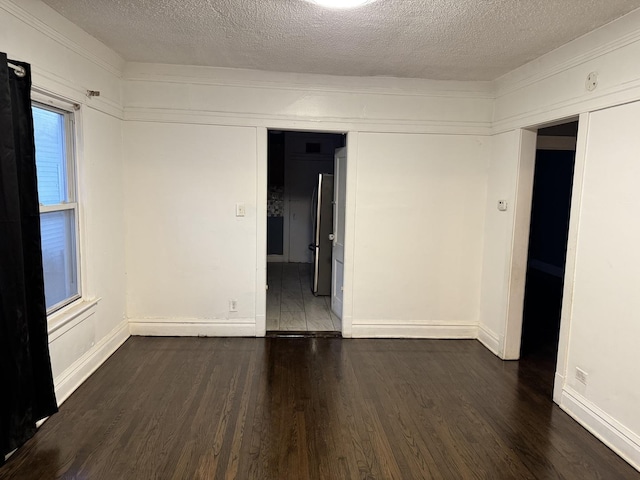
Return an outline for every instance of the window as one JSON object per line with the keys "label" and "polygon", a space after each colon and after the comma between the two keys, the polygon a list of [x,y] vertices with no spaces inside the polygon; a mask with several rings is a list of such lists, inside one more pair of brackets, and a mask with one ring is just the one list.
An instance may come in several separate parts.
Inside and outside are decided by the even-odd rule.
{"label": "window", "polygon": [[75,163],[73,143],[73,113],[41,104],[34,103],[32,107],[36,153],[37,178],[40,207],[40,214],[45,291],[47,314],[51,313],[80,297],[78,250],[77,246],[78,226],[78,209],[75,184]]}

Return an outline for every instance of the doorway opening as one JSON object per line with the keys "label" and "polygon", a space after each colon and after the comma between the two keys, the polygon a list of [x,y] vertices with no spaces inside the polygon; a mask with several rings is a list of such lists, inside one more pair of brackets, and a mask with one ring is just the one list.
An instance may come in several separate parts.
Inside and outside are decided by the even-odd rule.
{"label": "doorway opening", "polygon": [[335,170],[338,163],[336,153],[344,149],[347,135],[338,133],[268,130],[267,135],[267,259],[266,333],[277,332],[299,333],[322,332],[341,332],[341,310],[335,306],[337,285],[342,279],[336,278],[334,264],[340,218],[344,219],[344,202],[337,202],[339,191]]}
{"label": "doorway opening", "polygon": [[534,170],[523,310],[520,358],[529,370],[539,373],[539,384],[551,398],[557,361],[568,236],[578,128],[578,120],[538,129]]}

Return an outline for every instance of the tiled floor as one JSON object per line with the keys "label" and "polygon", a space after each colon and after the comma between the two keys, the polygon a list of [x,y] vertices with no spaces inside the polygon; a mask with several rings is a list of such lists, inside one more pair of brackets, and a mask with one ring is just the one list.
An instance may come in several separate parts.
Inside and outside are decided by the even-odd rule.
{"label": "tiled floor", "polygon": [[314,296],[311,290],[311,264],[285,263],[267,263],[267,282],[269,287],[267,291],[267,331],[341,331],[341,321],[330,310],[330,296]]}

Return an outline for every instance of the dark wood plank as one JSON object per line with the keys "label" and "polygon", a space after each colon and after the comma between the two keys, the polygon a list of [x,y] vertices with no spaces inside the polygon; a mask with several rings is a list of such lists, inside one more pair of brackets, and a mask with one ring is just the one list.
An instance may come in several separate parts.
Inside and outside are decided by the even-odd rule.
{"label": "dark wood plank", "polygon": [[640,475],[550,401],[551,364],[532,359],[503,363],[475,341],[384,340],[346,340],[331,338],[277,338],[255,339],[145,338],[131,338],[63,404],[59,413],[46,422],[32,439],[0,468],[0,479],[285,479],[581,479],[640,479]]}

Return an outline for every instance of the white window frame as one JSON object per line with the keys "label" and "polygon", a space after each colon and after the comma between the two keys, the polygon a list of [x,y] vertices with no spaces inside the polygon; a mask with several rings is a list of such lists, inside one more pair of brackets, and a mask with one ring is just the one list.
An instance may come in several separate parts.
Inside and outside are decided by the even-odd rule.
{"label": "white window frame", "polygon": [[66,158],[65,170],[67,183],[67,202],[51,205],[40,204],[39,214],[71,210],[74,210],[74,229],[73,248],[75,255],[75,283],[77,287],[77,293],[48,308],[46,313],[48,317],[56,312],[82,298],[81,255],[80,226],[79,221],[80,215],[78,199],[77,170],[77,135],[75,114],[77,109],[75,105],[50,96],[32,92],[31,99],[32,106],[63,115],[64,121],[64,142]]}

